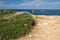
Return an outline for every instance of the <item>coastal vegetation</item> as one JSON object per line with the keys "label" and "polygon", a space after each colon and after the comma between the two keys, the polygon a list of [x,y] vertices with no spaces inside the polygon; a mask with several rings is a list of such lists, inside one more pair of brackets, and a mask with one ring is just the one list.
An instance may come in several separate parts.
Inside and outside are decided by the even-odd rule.
{"label": "coastal vegetation", "polygon": [[11,13],[15,13],[17,11],[9,10],[0,10],[0,15],[11,14]]}
{"label": "coastal vegetation", "polygon": [[16,11],[6,10],[0,10],[0,16],[1,14],[0,19],[0,40],[10,40],[14,39],[12,40],[18,39],[18,38],[27,34],[31,31],[32,27],[33,25],[34,27],[35,22],[32,16],[30,16],[32,15],[27,12],[21,13],[23,14],[16,15],[14,15],[18,13]]}

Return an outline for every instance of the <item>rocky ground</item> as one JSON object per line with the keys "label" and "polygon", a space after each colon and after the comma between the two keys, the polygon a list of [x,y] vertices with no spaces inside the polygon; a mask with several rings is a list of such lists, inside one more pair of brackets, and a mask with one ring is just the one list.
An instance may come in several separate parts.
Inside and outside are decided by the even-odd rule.
{"label": "rocky ground", "polygon": [[42,16],[38,15],[40,16],[32,16],[34,17],[36,21],[36,25],[35,26],[32,30],[32,32],[30,32],[30,34],[26,36],[19,38],[19,40],[60,40],[60,16]]}

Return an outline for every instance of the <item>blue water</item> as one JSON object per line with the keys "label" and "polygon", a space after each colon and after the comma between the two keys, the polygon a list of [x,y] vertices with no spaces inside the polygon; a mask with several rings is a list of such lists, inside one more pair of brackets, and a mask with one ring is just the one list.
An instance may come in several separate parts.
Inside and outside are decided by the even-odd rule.
{"label": "blue water", "polygon": [[[35,9],[34,12],[35,15],[60,15],[60,10],[53,10],[43,9],[37,10],[39,9]],[[32,15],[32,9],[18,9],[14,11],[26,11],[31,13]]]}

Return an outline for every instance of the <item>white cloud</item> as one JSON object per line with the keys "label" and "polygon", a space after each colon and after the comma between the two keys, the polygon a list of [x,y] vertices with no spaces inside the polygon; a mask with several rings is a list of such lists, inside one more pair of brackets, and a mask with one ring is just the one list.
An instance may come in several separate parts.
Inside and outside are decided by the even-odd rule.
{"label": "white cloud", "polygon": [[33,2],[25,2],[18,5],[19,6],[34,6],[35,5],[35,1],[31,1]]}
{"label": "white cloud", "polygon": [[3,6],[7,8],[15,8],[18,9],[16,8],[25,9],[33,9],[31,8],[36,9],[60,9],[60,1],[58,2],[50,2],[39,0],[40,1],[35,0],[34,1],[21,3],[19,4],[12,4],[8,5],[3,3],[4,2],[0,2],[0,6]]}
{"label": "white cloud", "polygon": [[[30,8],[31,7],[31,8],[34,7],[36,9],[58,9],[58,6],[60,10],[60,5],[59,7],[60,3],[60,2],[50,2],[39,0],[40,1],[34,0],[34,1],[25,3],[20,4],[19,3],[20,7],[26,8],[24,7]],[[29,6],[30,6],[30,7],[29,7]]]}
{"label": "white cloud", "polygon": [[0,6],[3,6],[4,4],[4,2],[2,1],[0,1]]}
{"label": "white cloud", "polygon": [[44,7],[44,8],[49,9],[60,9],[59,6],[60,8],[60,2],[45,2]]}

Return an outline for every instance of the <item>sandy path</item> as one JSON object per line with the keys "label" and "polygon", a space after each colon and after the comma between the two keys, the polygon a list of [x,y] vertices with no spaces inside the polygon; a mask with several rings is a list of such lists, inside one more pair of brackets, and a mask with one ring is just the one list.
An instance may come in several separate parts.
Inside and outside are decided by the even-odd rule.
{"label": "sandy path", "polygon": [[37,23],[30,34],[26,36],[19,39],[20,40],[60,40],[60,16],[38,16],[40,17],[36,17],[36,21]]}

